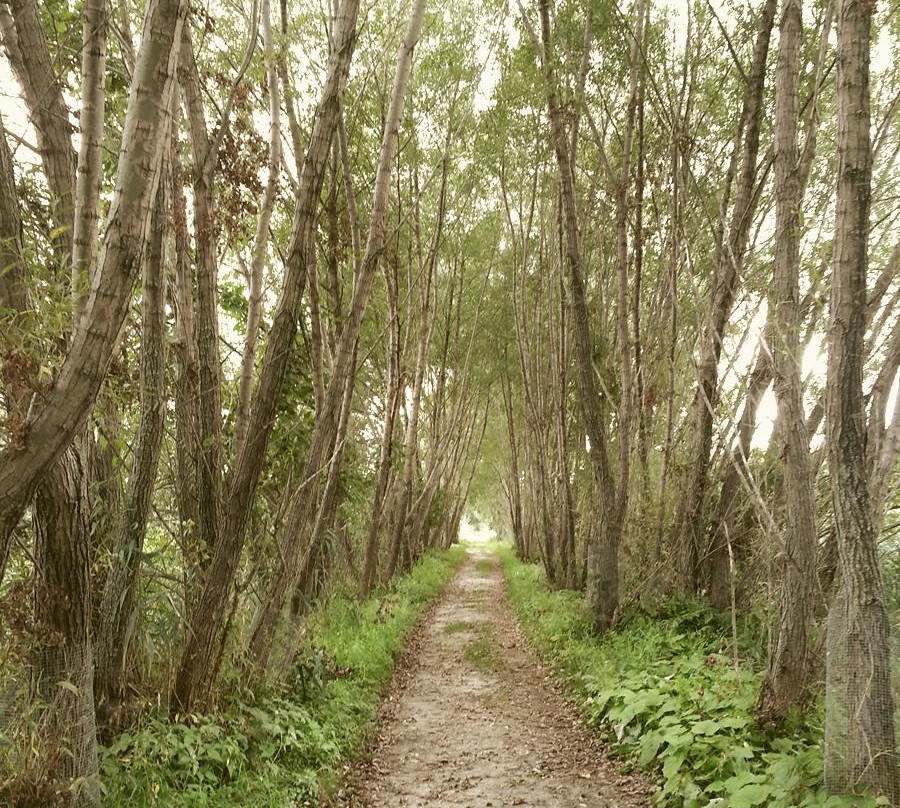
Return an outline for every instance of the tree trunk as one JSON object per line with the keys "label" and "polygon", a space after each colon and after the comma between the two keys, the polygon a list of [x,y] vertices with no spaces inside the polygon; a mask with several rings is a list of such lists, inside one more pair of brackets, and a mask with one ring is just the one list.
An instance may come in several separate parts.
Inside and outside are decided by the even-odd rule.
{"label": "tree trunk", "polygon": [[104,129],[106,51],[107,47],[107,0],[86,0],[83,11],[82,102],[79,125],[81,140],[77,163],[73,233],[72,276],[73,318],[76,323],[82,311],[96,256],[99,219],[99,201],[102,176],[102,145]]}
{"label": "tree trunk", "polygon": [[263,277],[271,218],[274,207],[281,164],[280,85],[278,78],[274,38],[269,0],[261,0],[260,12],[266,63],[270,122],[269,137],[268,174],[267,181],[260,203],[248,274],[248,314],[239,381],[239,391],[235,417],[234,446],[241,446],[246,439],[253,380],[255,372],[256,347],[263,306]]}
{"label": "tree trunk", "polygon": [[593,350],[582,265],[581,247],[576,208],[574,179],[565,127],[565,114],[559,103],[550,33],[548,0],[539,0],[543,49],[542,61],[547,89],[550,120],[550,137],[556,157],[561,186],[560,190],[565,224],[566,252],[571,298],[577,374],[582,412],[599,492],[598,514],[599,538],[588,547],[588,605],[595,627],[602,632],[610,627],[618,600],[618,553],[620,533],[617,521],[617,494],[609,459],[605,418],[595,382],[593,364]]}
{"label": "tree trunk", "polygon": [[[31,303],[28,292],[28,274],[22,237],[22,226],[16,197],[12,155],[7,144],[5,126],[0,118],[0,265],[6,269],[0,273],[0,322],[8,341],[1,358],[0,389],[6,414],[4,426],[6,440],[13,445],[21,440],[29,403],[33,394],[30,382],[37,369],[36,360],[18,347],[21,337],[27,334],[33,320]],[[12,530],[0,533],[0,584],[4,578],[12,542]]]}
{"label": "tree trunk", "polygon": [[174,337],[172,345],[177,367],[174,396],[175,440],[179,450],[176,454],[176,499],[180,524],[180,539],[182,552],[184,601],[187,614],[193,614],[194,598],[200,584],[202,565],[202,550],[197,532],[197,494],[199,369],[194,326],[193,278],[186,213],[186,202],[182,180],[183,169],[179,154],[178,127],[173,120],[171,159],[172,220],[174,235],[174,278],[171,284],[174,315]]}
{"label": "tree trunk", "polygon": [[395,420],[399,406],[400,377],[400,328],[396,268],[385,269],[388,303],[388,333],[387,379],[384,403],[384,412],[380,451],[376,475],[376,484],[371,515],[367,533],[364,566],[360,582],[360,596],[364,599],[369,595],[375,580],[378,559],[379,535],[382,524],[382,516],[391,470],[391,459]]}
{"label": "tree trunk", "polygon": [[276,572],[260,607],[260,611],[250,643],[250,653],[258,669],[263,669],[269,654],[278,616],[301,571],[303,544],[296,540],[310,529],[321,486],[319,478],[336,433],[340,402],[344,393],[363,316],[371,294],[385,239],[385,222],[391,167],[395,153],[406,88],[411,70],[413,52],[424,23],[425,0],[416,0],[398,59],[390,106],[385,125],[373,192],[372,213],[365,254],[355,281],[347,316],[342,330],[322,412],[318,418],[310,442],[310,448],[299,488],[293,496],[285,532],[290,544],[279,547],[285,562]]}
{"label": "tree trunk", "polygon": [[45,707],[44,742],[55,745],[55,754],[48,761],[47,778],[65,793],[74,786],[69,805],[74,806],[100,806],[93,680],[94,673],[90,632],[91,610],[90,570],[90,518],[85,471],[75,443],[51,468],[36,492],[34,507],[35,535],[35,622],[42,627],[34,658],[34,691]]}
{"label": "tree trunk", "polygon": [[272,319],[264,358],[248,422],[245,440],[235,448],[222,529],[222,539],[213,550],[203,583],[189,618],[192,631],[187,632],[173,692],[173,708],[190,710],[197,698],[209,688],[217,640],[226,617],[227,606],[241,554],[253,498],[261,476],[278,400],[294,344],[307,272],[306,265],[309,232],[314,221],[331,143],[338,120],[339,102],[345,87],[355,41],[358,0],[344,0],[336,26],[335,46],[329,59],[328,70],[300,174],[300,184],[285,269],[285,281]]}
{"label": "tree trunk", "polygon": [[104,589],[96,643],[97,657],[95,688],[98,705],[107,715],[114,710],[124,697],[127,654],[135,618],[136,592],[147,522],[150,511],[165,423],[165,252],[168,216],[167,183],[165,178],[159,183],[150,241],[145,257],[142,277],[141,388],[141,409],[124,507],[120,517],[113,559]]}
{"label": "tree trunk", "polygon": [[869,63],[873,5],[862,0],[840,0],[837,17],[837,198],[827,381],[825,400],[828,457],[842,585],[829,613],[826,673],[825,783],[829,793],[845,793],[863,784],[888,797],[894,805],[900,800],[891,686],[889,627],[878,561],[876,523],[866,469],[862,375],[871,171]]}
{"label": "tree trunk", "polygon": [[147,236],[146,222],[154,199],[174,77],[186,4],[181,0],[157,0],[148,11],[147,24],[124,123],[118,174],[99,262],[86,303],[84,316],[80,318],[71,346],[55,382],[45,400],[28,423],[22,445],[5,447],[0,456],[0,537],[13,531],[36,485],[79,435],[93,406],[129,308]]}
{"label": "tree trunk", "polygon": [[196,494],[197,498],[198,536],[203,554],[211,553],[219,541],[221,522],[222,413],[221,396],[221,359],[219,349],[218,299],[218,247],[216,234],[214,177],[217,161],[217,144],[208,137],[199,72],[195,59],[190,34],[186,28],[184,35],[180,76],[191,142],[193,221],[196,275],[195,336],[198,376]]}
{"label": "tree trunk", "polygon": [[[50,209],[54,228],[53,245],[58,273],[66,271],[73,256],[73,232],[75,220],[75,198],[77,157],[72,146],[70,116],[63,94],[63,80],[59,76],[58,66],[54,64],[40,17],[37,0],[17,0],[8,5],[13,19],[6,18],[6,10],[0,11],[0,27],[10,64],[23,89],[26,102],[35,127],[38,148],[50,192]],[[96,4],[85,15],[85,22],[96,9]],[[86,48],[85,59],[90,59],[90,48]]]}
{"label": "tree trunk", "polygon": [[713,259],[714,273],[709,300],[701,334],[697,370],[697,384],[691,408],[691,438],[687,480],[676,521],[676,533],[678,537],[678,583],[682,595],[696,592],[699,578],[699,551],[706,533],[707,521],[704,517],[715,411],[718,399],[718,368],[724,333],[740,281],[740,273],[753,214],[758,198],[755,189],[760,126],[764,107],[763,98],[766,62],[778,0],[766,0],[760,18],[740,121],[746,125],[737,184],[728,235],[718,239]]}
{"label": "tree trunk", "polygon": [[774,271],[769,293],[769,312],[774,386],[781,426],[777,433],[784,445],[782,455],[785,489],[785,522],[783,545],[777,559],[779,603],[777,632],[770,653],[767,670],[756,709],[762,721],[781,724],[792,708],[800,703],[809,665],[809,640],[816,589],[816,560],[817,538],[815,495],[803,403],[800,339],[801,319],[799,277],[802,193],[798,142],[798,84],[803,37],[801,0],[783,0],[776,76],[775,151],[776,234]]}

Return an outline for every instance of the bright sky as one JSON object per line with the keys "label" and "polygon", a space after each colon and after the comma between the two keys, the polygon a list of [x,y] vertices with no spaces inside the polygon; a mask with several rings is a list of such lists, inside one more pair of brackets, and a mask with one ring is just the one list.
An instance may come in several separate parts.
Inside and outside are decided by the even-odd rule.
{"label": "bright sky", "polygon": [[469,514],[465,513],[460,524],[459,537],[462,542],[474,544],[483,544],[492,541],[496,538],[496,531],[492,528],[486,525],[477,527],[470,521]]}

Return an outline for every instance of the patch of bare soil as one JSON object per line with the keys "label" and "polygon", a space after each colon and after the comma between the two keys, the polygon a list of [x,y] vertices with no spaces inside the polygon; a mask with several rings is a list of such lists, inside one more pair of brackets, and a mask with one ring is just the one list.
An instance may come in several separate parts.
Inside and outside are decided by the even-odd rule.
{"label": "patch of bare soil", "polygon": [[650,805],[647,784],[619,774],[606,757],[603,747],[575,712],[554,689],[540,660],[526,645],[507,602],[498,563],[491,554],[472,552],[447,592],[411,643],[406,662],[383,709],[381,726],[370,759],[357,765],[340,803],[348,808],[393,808],[474,806],[557,806],[561,808],[636,808]]}

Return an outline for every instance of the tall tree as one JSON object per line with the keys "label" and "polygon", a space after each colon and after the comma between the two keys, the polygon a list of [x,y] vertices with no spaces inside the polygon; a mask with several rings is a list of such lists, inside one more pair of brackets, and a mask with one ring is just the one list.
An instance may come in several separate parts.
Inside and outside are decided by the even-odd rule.
{"label": "tall tree", "polygon": [[837,199],[828,345],[828,377],[825,396],[826,429],[830,478],[840,565],[840,586],[829,611],[826,672],[826,706],[825,781],[830,793],[844,793],[862,785],[870,786],[896,803],[900,799],[891,684],[889,626],[877,553],[877,531],[866,465],[865,415],[863,389],[863,351],[872,171],[872,151],[870,129],[870,48],[873,5],[865,0],[840,0],[837,15]]}
{"label": "tall tree", "polygon": [[364,255],[353,289],[322,409],[318,415],[300,485],[293,496],[285,533],[292,544],[281,549],[286,562],[276,571],[257,615],[250,643],[251,653],[258,670],[265,670],[279,614],[303,567],[303,559],[313,549],[307,541],[298,546],[297,535],[308,535],[319,496],[319,478],[326,465],[337,430],[341,399],[352,367],[352,361],[364,313],[371,295],[385,241],[386,211],[392,164],[397,148],[397,138],[414,51],[424,24],[425,0],[416,0],[398,57],[390,103],[384,127],[373,192],[369,231]]}
{"label": "tall tree", "polygon": [[[771,34],[777,9],[777,0],[766,0],[759,16],[750,69],[747,75],[733,149],[720,201],[713,261],[713,274],[698,345],[697,380],[691,408],[690,456],[686,468],[685,488],[676,514],[675,529],[678,542],[677,569],[680,589],[684,594],[697,591],[700,579],[699,561],[706,532],[705,507],[709,477],[714,420],[719,394],[719,367],[725,330],[730,318],[741,279],[741,270],[755,211],[759,198],[756,188],[760,131],[763,118],[766,66]],[[726,228],[726,217],[730,202],[731,212]],[[735,179],[734,196],[731,202],[731,187]]]}
{"label": "tall tree", "polygon": [[332,140],[338,124],[341,97],[345,88],[356,37],[358,0],[344,0],[337,15],[334,43],[329,59],[325,80],[300,171],[298,192],[285,266],[285,280],[272,318],[265,353],[247,423],[245,439],[235,447],[219,541],[210,549],[211,557],[189,619],[191,630],[187,632],[173,692],[173,703],[176,709],[189,710],[199,696],[208,693],[214,676],[215,649],[227,618],[227,605],[242,552],[252,503],[260,480],[277,405],[297,331],[297,324],[307,276],[309,234],[314,223]]}
{"label": "tall tree", "polygon": [[801,311],[799,277],[802,191],[800,157],[797,138],[799,104],[798,83],[803,36],[801,0],[784,0],[781,13],[779,50],[775,84],[775,170],[776,222],[774,271],[769,293],[769,341],[780,425],[779,436],[784,446],[782,457],[785,487],[785,527],[779,555],[779,620],[758,707],[761,716],[768,721],[784,721],[790,709],[798,703],[807,679],[809,659],[809,639],[816,586],[816,504],[803,398],[800,339]]}

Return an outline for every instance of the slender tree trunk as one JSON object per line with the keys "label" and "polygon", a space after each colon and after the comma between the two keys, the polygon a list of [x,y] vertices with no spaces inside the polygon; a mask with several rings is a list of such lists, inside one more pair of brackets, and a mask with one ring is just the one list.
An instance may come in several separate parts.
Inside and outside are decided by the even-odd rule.
{"label": "slender tree trunk", "polygon": [[379,537],[382,521],[382,516],[391,470],[391,460],[395,418],[399,409],[400,343],[400,329],[396,267],[385,269],[388,303],[388,332],[387,379],[384,403],[384,415],[373,505],[367,534],[364,566],[360,584],[360,594],[363,599],[369,596],[375,580],[378,559]]}
{"label": "slender tree trunk", "polygon": [[102,146],[104,126],[105,92],[104,88],[107,44],[107,0],[86,0],[83,12],[82,89],[82,103],[80,117],[80,130],[81,140],[77,165],[73,232],[72,277],[72,292],[74,307],[74,319],[76,323],[83,309],[95,258],[98,233],[100,188],[102,177]]}
{"label": "slender tree trunk", "polygon": [[588,603],[593,622],[598,630],[603,631],[611,626],[618,601],[618,553],[621,530],[618,521],[617,492],[609,459],[606,424],[594,377],[592,343],[582,265],[581,247],[576,208],[573,168],[571,164],[565,128],[565,114],[560,106],[556,82],[553,51],[550,36],[548,0],[539,0],[543,49],[542,61],[547,89],[550,120],[550,137],[555,153],[560,176],[562,205],[565,219],[566,253],[572,305],[573,329],[580,398],[585,427],[590,444],[590,454],[599,490],[599,538],[588,547]]}
{"label": "slender tree trunk", "polygon": [[[327,479],[308,545],[305,549],[301,567],[300,580],[295,594],[301,598],[305,606],[304,612],[314,600],[316,591],[322,587],[315,585],[313,580],[318,559],[326,556],[325,536],[331,525],[333,516],[338,504],[342,461],[352,408],[353,395],[356,373],[356,358],[354,355],[344,391],[336,436],[328,469]],[[294,619],[301,613],[292,608]]]}
{"label": "slender tree trunk", "polygon": [[[37,0],[16,0],[8,5],[13,18],[8,17],[5,9],[0,12],[0,27],[10,64],[24,91],[24,96],[35,127],[38,148],[50,192],[50,207],[54,230],[52,241],[58,273],[67,271],[73,256],[73,233],[75,221],[75,197],[77,156],[72,146],[70,116],[63,94],[63,80],[54,64],[41,20]],[[84,59],[96,66],[92,59],[92,45],[97,42],[95,37],[85,51]],[[85,22],[97,12],[96,1],[85,13]],[[88,98],[97,91],[96,83],[88,83]],[[102,96],[102,84],[98,90]]]}
{"label": "slender tree trunk", "polygon": [[779,614],[777,629],[757,707],[758,714],[766,722],[782,723],[792,708],[800,703],[809,665],[809,640],[816,589],[816,559],[817,537],[815,495],[803,404],[800,343],[801,309],[799,277],[802,189],[800,182],[800,155],[797,141],[798,117],[798,84],[803,37],[801,0],[782,0],[778,62],[776,71],[775,156],[776,232],[774,271],[769,293],[769,316],[771,320],[771,350],[775,389],[781,427],[778,433],[784,444],[782,456],[785,487],[785,528],[778,560]]}
{"label": "slender tree trunk", "polygon": [[262,603],[250,644],[251,655],[258,670],[265,669],[279,614],[299,575],[302,547],[298,547],[295,537],[304,535],[310,528],[321,486],[318,480],[337,429],[338,411],[349,373],[365,310],[371,295],[385,239],[385,220],[391,167],[397,146],[397,138],[414,49],[424,24],[425,0],[416,0],[398,59],[390,105],[385,125],[373,192],[372,213],[365,254],[355,281],[347,316],[342,330],[321,416],[317,420],[310,442],[310,448],[299,489],[294,495],[287,521],[286,536],[292,537],[291,545],[280,547],[286,562],[276,571]]}
{"label": "slender tree trunk", "polygon": [[508,363],[504,351],[504,371],[502,376],[504,405],[510,449],[510,514],[513,537],[517,555],[522,560],[526,560],[526,545],[524,533],[522,507],[521,484],[518,452],[512,396],[512,386],[508,371]]}
{"label": "slender tree trunk", "polygon": [[171,156],[172,219],[174,236],[174,279],[171,285],[174,314],[174,337],[172,345],[177,367],[175,386],[175,439],[179,450],[176,454],[176,499],[180,524],[180,537],[183,563],[184,597],[187,613],[193,614],[194,597],[202,576],[202,550],[197,532],[198,515],[197,478],[199,419],[199,361],[196,348],[194,321],[193,281],[186,213],[186,202],[182,180],[183,168],[180,160],[177,124],[173,121]]}
{"label": "slender tree trunk", "polygon": [[204,553],[210,553],[218,542],[221,519],[222,416],[221,393],[221,359],[219,351],[218,298],[218,247],[216,234],[214,177],[217,161],[217,146],[208,136],[199,73],[189,32],[185,30],[182,58],[183,66],[180,74],[191,140],[193,221],[196,273],[195,337],[198,362],[198,453],[196,491],[197,497],[198,533]]}
{"label": "slender tree trunk", "polygon": [[418,453],[418,436],[419,416],[426,365],[430,328],[428,302],[430,298],[431,268],[430,264],[426,268],[427,276],[419,281],[427,287],[420,294],[418,343],[410,406],[406,426],[404,440],[404,461],[402,477],[399,481],[400,491],[389,554],[384,573],[385,580],[390,580],[395,571],[404,539],[408,539],[407,532],[415,466]]}
{"label": "slender tree trunk", "polygon": [[825,399],[827,448],[841,575],[840,589],[829,612],[826,673],[825,785],[830,793],[844,793],[866,784],[896,803],[900,800],[891,685],[889,625],[878,561],[876,523],[866,467],[862,377],[869,212],[872,167],[869,74],[872,4],[859,0],[840,0],[837,15],[837,103],[838,135],[837,198],[827,381]]}
{"label": "slender tree trunk", "polygon": [[150,241],[145,257],[142,275],[141,388],[141,410],[124,507],[120,517],[112,563],[104,588],[96,642],[97,666],[95,677],[95,693],[99,707],[108,715],[123,700],[128,649],[135,618],[136,591],[147,523],[150,510],[165,424],[165,255],[168,215],[167,180],[159,183]]}
{"label": "slender tree trunk", "polygon": [[300,174],[300,184],[285,269],[285,282],[274,313],[254,399],[250,411],[245,440],[234,448],[234,462],[228,482],[221,541],[213,549],[203,584],[189,617],[192,630],[187,633],[173,692],[173,708],[189,710],[201,694],[208,692],[218,637],[227,615],[228,602],[244,543],[249,514],[262,471],[279,395],[286,373],[294,342],[307,273],[308,235],[314,222],[332,140],[338,119],[339,102],[345,88],[356,35],[358,0],[344,0],[336,26],[335,45],[331,54],[326,78]]}
{"label": "slender tree trunk", "polygon": [[679,590],[684,594],[696,592],[699,576],[699,551],[706,533],[705,510],[715,410],[718,401],[719,363],[724,335],[740,280],[740,273],[753,215],[758,199],[755,193],[760,126],[764,107],[763,98],[766,62],[778,0],[766,0],[760,17],[740,120],[746,125],[729,231],[718,240],[713,258],[714,275],[707,309],[701,333],[697,371],[697,384],[691,408],[691,440],[686,484],[676,519],[676,531],[678,538],[678,568]]}
{"label": "slender tree trunk", "polygon": [[263,305],[263,278],[269,234],[269,227],[274,207],[281,165],[280,84],[277,71],[274,38],[269,0],[261,0],[260,12],[267,72],[270,123],[269,138],[268,173],[267,182],[261,199],[248,272],[248,290],[249,296],[247,322],[239,380],[239,391],[235,417],[234,446],[241,446],[246,439],[256,356],[256,348]]}

